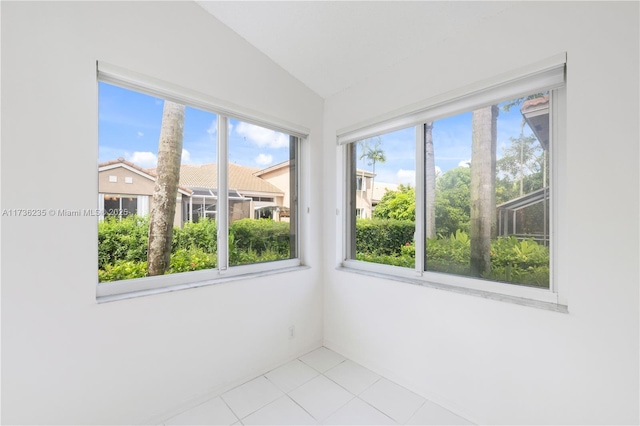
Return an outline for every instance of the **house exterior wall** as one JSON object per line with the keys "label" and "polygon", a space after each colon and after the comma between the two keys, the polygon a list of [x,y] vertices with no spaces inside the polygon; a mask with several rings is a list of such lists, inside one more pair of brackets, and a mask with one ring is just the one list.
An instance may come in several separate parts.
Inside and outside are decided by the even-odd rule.
{"label": "house exterior wall", "polygon": [[[119,194],[148,195],[153,195],[155,182],[147,178],[122,167],[100,171],[99,176],[98,188],[100,193]],[[110,182],[109,180],[111,176],[115,176],[118,182]],[[124,179],[128,177],[132,179],[132,183],[126,183]]]}
{"label": "house exterior wall", "polygon": [[261,178],[272,184],[281,190],[284,194],[284,196],[278,197],[277,205],[280,206],[290,207],[290,179],[289,177],[290,171],[289,167],[283,167],[276,170],[260,175]]}
{"label": "house exterior wall", "polygon": [[[365,81],[325,100],[325,207],[326,229],[325,313],[325,345],[480,424],[639,424],[639,414],[639,191],[639,6],[638,2],[509,2],[509,8],[436,43],[425,42],[425,49],[396,64],[383,67]],[[336,216],[335,206],[343,204],[341,154],[335,143],[336,131],[395,110],[567,51],[567,94],[566,140],[558,142],[561,154],[555,177],[559,179],[557,208],[561,215],[556,231],[555,262],[559,285],[567,291],[569,313],[560,313],[336,270],[341,260],[343,215]]]}
{"label": "house exterior wall", "polygon": [[[98,190],[100,194],[114,194],[145,195],[149,196],[149,211],[151,211],[153,204],[153,196],[155,182],[141,175],[123,167],[120,167],[98,172]],[[181,227],[183,220],[182,216],[183,212],[181,207],[183,195],[179,193],[177,195],[176,210],[174,218],[174,227]],[[114,176],[118,180],[115,182],[110,182],[110,176]],[[130,178],[133,183],[127,183],[125,178]]]}
{"label": "house exterior wall", "polygon": [[372,199],[373,193],[372,180],[370,176],[357,175],[363,178],[363,185],[365,189],[364,191],[356,190],[356,209],[361,209],[363,212],[363,218],[372,218]]}
{"label": "house exterior wall", "polygon": [[[322,293],[319,212],[313,210],[301,223],[305,270],[100,304],[96,303],[98,241],[95,217],[2,218],[2,276],[1,323],[2,355],[2,424],[155,424],[214,395],[318,347],[322,342]],[[96,59],[146,75],[312,129],[302,157],[307,167],[302,184],[302,205],[320,205],[322,115],[324,101],[193,2],[1,2],[2,124],[1,191],[3,208],[96,209],[98,186],[96,162],[98,149]],[[289,326],[295,325],[296,339],[288,339]],[[63,183],[73,183],[73,191],[60,190]],[[25,179],[25,161],[28,157],[29,179]]]}

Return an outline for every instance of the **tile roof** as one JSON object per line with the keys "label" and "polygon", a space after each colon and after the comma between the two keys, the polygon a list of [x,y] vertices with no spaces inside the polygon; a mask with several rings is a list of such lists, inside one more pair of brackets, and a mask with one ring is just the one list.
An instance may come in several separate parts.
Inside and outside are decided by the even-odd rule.
{"label": "tile roof", "polygon": [[[282,194],[283,190],[268,182],[254,175],[259,169],[242,166],[232,163],[228,163],[229,179],[228,185],[230,190],[236,190],[240,192],[265,192]],[[187,187],[217,188],[217,164],[213,163],[200,165],[181,165],[180,184]]]}
{"label": "tile roof", "polygon": [[549,100],[549,96],[548,94],[539,97],[530,99],[523,102],[520,109],[523,113],[533,108],[534,107],[540,106],[546,104],[548,104]]}
{"label": "tile roof", "polygon": [[[229,163],[229,189],[243,192],[263,192],[283,194],[283,190],[257,176],[261,169],[248,167],[232,163]],[[217,188],[217,164],[214,163],[199,165],[181,165],[180,178],[180,189],[189,193],[193,193],[188,187],[211,188]],[[145,169],[123,158],[100,163],[98,167],[103,167],[121,163],[153,177],[157,177],[156,168]]]}

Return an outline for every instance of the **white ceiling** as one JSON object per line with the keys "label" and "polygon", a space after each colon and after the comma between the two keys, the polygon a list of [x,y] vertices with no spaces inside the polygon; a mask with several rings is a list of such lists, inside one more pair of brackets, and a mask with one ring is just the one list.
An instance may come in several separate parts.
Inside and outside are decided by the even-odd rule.
{"label": "white ceiling", "polygon": [[381,68],[390,66],[410,56],[414,55],[488,17],[499,13],[508,8],[513,2],[393,1],[358,1],[354,2],[328,1],[273,2],[267,1],[196,1],[198,4],[322,97],[327,98],[355,84]]}

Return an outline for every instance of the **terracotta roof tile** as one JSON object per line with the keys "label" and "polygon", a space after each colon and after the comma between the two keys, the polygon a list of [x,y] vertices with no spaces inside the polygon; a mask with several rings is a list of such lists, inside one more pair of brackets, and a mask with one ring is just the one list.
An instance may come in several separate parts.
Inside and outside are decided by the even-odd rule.
{"label": "terracotta roof tile", "polygon": [[[268,182],[254,175],[260,169],[243,166],[232,163],[228,163],[229,179],[228,185],[230,190],[236,190],[241,193],[246,192],[260,192],[283,193],[283,190]],[[199,165],[182,165],[180,175],[180,184],[187,187],[217,188],[217,164],[214,163]],[[154,174],[156,169],[153,169]]]}
{"label": "terracotta roof tile", "polygon": [[527,100],[522,103],[520,110],[522,112],[524,112],[534,107],[540,106],[548,103],[549,101],[549,96],[548,94],[540,97]]}

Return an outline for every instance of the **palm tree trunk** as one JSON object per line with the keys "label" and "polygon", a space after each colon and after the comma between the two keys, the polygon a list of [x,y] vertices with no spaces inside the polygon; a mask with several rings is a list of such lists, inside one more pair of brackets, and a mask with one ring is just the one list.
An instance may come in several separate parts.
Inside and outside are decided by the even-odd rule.
{"label": "palm tree trunk", "polygon": [[429,122],[424,125],[426,164],[425,163],[426,185],[426,238],[434,238],[436,234],[435,207],[435,202],[436,180],[434,152],[432,132],[433,126],[433,122]]}
{"label": "palm tree trunk", "polygon": [[151,276],[164,274],[169,268],[176,203],[180,171],[183,137],[185,106],[165,100],[158,152],[158,163],[156,171],[157,176],[153,196],[153,203],[150,215],[147,274]]}
{"label": "palm tree trunk", "polygon": [[490,271],[490,258],[491,240],[496,234],[496,209],[495,186],[498,106],[494,105],[473,111],[472,118],[472,150],[470,199],[471,204],[470,223],[471,256],[470,263],[470,275],[479,277]]}

